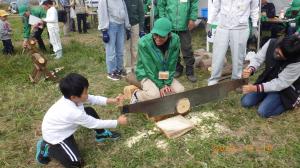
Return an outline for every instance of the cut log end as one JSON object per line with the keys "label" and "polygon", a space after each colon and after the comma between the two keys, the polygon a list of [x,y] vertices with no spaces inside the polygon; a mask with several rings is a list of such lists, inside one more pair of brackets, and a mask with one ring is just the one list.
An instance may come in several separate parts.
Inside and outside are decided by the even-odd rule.
{"label": "cut log end", "polygon": [[188,98],[184,98],[179,100],[178,101],[176,105],[176,109],[179,114],[182,114],[187,112],[190,108],[190,102]]}
{"label": "cut log end", "polygon": [[40,64],[45,64],[46,61],[45,58],[38,53],[34,53],[32,54],[33,58],[33,61],[36,61]]}

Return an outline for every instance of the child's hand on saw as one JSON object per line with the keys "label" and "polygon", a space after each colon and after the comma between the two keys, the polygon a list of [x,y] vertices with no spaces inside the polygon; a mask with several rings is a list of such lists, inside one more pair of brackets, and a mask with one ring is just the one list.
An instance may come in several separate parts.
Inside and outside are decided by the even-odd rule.
{"label": "child's hand on saw", "polygon": [[107,103],[110,104],[115,104],[119,106],[122,106],[124,101],[124,95],[120,94],[115,98],[108,98]]}

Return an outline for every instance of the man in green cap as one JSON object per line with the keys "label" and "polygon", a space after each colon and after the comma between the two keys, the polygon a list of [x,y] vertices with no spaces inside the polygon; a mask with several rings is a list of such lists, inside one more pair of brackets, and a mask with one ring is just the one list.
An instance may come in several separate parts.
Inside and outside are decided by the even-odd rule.
{"label": "man in green cap", "polygon": [[300,32],[300,11],[299,13],[300,9],[300,0],[293,0],[291,4],[291,7],[287,9],[286,14],[285,12],[285,17],[289,19],[295,19],[295,21],[290,22],[287,29],[288,29],[287,32],[288,35],[291,35],[295,33],[299,34]]}
{"label": "man in green cap", "polygon": [[[31,26],[29,23],[29,16],[32,15],[37,17],[41,19],[46,17],[46,13],[42,6],[36,6],[30,7],[26,5],[22,5],[18,7],[20,17],[21,16],[22,16],[23,26],[23,36],[24,40],[23,42],[23,46],[25,49],[28,45],[28,40],[30,36],[31,30]],[[33,32],[33,36],[37,41],[40,49],[44,51],[46,51],[46,48],[43,41],[41,36],[44,29],[44,26],[42,25],[34,27],[37,28],[34,30],[37,30]]]}
{"label": "man in green cap", "polygon": [[[196,82],[198,80],[194,74],[194,61],[195,63],[194,55],[192,50],[191,39],[192,39],[190,31],[195,27],[195,22],[198,16],[198,10],[199,0],[157,0],[157,4],[158,12],[159,17],[167,17],[172,23],[172,31],[179,35],[180,39],[181,46],[181,50],[186,67],[186,75],[188,79],[192,82]],[[180,64],[180,57],[177,63],[175,78],[181,76],[184,67]]]}
{"label": "man in green cap", "polygon": [[142,90],[138,89],[134,91],[131,99],[131,103],[135,103],[139,101],[143,101],[147,100],[162,97],[174,93],[183,92],[184,88],[174,77],[176,69],[176,64],[178,60],[179,54],[179,47],[180,42],[177,34],[171,32],[172,28],[171,22],[166,18],[159,18],[154,24],[152,31],[148,34],[139,39],[138,46],[138,59],[136,69],[136,74],[137,80],[141,82]]}

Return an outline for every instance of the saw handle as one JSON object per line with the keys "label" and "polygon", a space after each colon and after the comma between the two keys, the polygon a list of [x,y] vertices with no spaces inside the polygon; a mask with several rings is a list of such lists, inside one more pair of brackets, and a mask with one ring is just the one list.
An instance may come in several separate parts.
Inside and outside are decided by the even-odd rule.
{"label": "saw handle", "polygon": [[125,114],[129,113],[129,105],[125,105],[121,107],[120,106],[121,112],[121,114]]}

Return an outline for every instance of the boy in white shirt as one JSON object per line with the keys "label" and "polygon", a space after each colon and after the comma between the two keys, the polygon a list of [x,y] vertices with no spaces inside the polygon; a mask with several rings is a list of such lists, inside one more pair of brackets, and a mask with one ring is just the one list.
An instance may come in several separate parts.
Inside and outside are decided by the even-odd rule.
{"label": "boy in white shirt", "polygon": [[73,135],[80,125],[95,130],[96,134],[96,142],[103,142],[107,140],[115,140],[121,137],[119,133],[109,131],[104,128],[116,128],[118,124],[123,125],[127,124],[127,118],[122,115],[116,120],[101,120],[95,110],[91,107],[84,107],[82,103],[86,102],[99,105],[114,104],[120,103],[121,99],[120,97],[112,98],[108,98],[100,96],[88,95],[88,88],[89,84],[87,78],[75,73],[71,73],[61,80],[59,86],[63,95],[47,112],[44,117],[42,124],[42,135],[43,139],[38,140],[37,147],[36,160],[42,164],[46,164],[53,158],[59,161],[65,167],[83,167],[83,161],[80,156],[78,148]]}
{"label": "boy in white shirt", "polygon": [[47,12],[46,14],[46,18],[42,19],[46,23],[49,34],[50,42],[53,47],[53,50],[55,54],[55,59],[58,59],[62,57],[62,47],[60,38],[59,33],[58,16],[57,11],[53,4],[53,1],[51,0],[47,0],[42,3],[42,4],[44,8]]}

